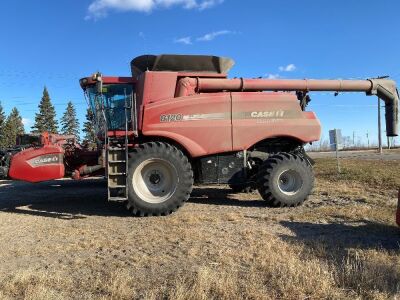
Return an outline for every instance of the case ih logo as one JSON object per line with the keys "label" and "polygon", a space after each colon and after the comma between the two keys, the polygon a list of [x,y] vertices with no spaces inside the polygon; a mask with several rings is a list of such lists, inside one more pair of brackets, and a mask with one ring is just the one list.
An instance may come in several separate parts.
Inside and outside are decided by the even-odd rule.
{"label": "case ih logo", "polygon": [[34,158],[28,161],[29,164],[33,167],[37,167],[45,165],[58,164],[62,163],[62,156],[59,154],[47,154],[49,155],[44,155],[37,157]]}
{"label": "case ih logo", "polygon": [[160,116],[160,122],[178,122],[183,120],[183,115],[181,114],[165,114]]}
{"label": "case ih logo", "polygon": [[285,113],[283,110],[278,110],[276,111],[259,111],[251,112],[251,114],[250,114],[252,118],[283,118]]}

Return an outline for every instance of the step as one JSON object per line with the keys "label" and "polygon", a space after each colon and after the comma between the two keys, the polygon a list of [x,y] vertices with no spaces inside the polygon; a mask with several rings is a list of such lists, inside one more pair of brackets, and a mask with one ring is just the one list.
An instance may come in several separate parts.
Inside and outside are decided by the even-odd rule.
{"label": "step", "polygon": [[127,186],[125,185],[112,185],[114,186],[109,186],[109,189],[118,189],[127,188]]}
{"label": "step", "polygon": [[112,201],[125,201],[129,199],[126,197],[109,197],[109,199],[107,200]]}
{"label": "step", "polygon": [[109,147],[108,150],[111,151],[125,151],[126,149],[124,146],[123,148],[117,147]]}
{"label": "step", "polygon": [[107,162],[112,163],[126,163],[126,160],[110,160]]}
{"label": "step", "polygon": [[109,146],[122,145],[126,144],[125,138],[121,138],[123,139],[115,140],[109,140],[108,144]]}
{"label": "step", "polygon": [[126,173],[124,172],[118,172],[114,173],[109,173],[109,175],[114,176],[119,176],[126,175]]}

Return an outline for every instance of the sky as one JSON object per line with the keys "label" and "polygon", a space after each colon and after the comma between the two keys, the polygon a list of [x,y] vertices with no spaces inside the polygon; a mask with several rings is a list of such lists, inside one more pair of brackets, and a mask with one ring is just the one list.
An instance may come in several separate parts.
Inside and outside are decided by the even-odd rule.
{"label": "sky", "polygon": [[[79,85],[79,79],[99,71],[106,75],[130,76],[130,59],[143,54],[209,54],[230,57],[237,61],[229,76],[234,77],[299,78],[326,79],[341,78],[360,79],[388,75],[400,82],[400,25],[398,21],[400,1],[396,0],[334,0],[282,0],[278,1],[266,0],[81,0],[14,0],[2,1],[0,13],[0,100],[7,114],[15,105],[21,113],[27,132],[32,127],[44,86],[47,86],[58,117],[61,117],[68,101],[72,101],[76,107],[81,124],[84,120],[87,105]],[[377,98],[355,93],[335,95],[328,93],[311,93],[312,101],[308,109],[316,112],[323,126],[323,137],[328,138],[328,129],[341,128],[343,134],[365,140],[368,131],[371,142],[377,141]]]}

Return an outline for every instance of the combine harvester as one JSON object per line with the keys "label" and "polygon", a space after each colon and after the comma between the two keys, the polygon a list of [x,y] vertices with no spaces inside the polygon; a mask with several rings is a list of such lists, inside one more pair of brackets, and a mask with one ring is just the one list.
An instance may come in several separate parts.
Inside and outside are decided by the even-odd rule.
{"label": "combine harvester", "polygon": [[37,136],[34,144],[17,153],[9,153],[0,158],[1,172],[14,179],[35,182],[61,178],[67,175],[77,179],[82,177],[102,174],[107,177],[108,200],[113,201],[123,201],[134,214],[139,216],[166,215],[177,210],[190,196],[193,184],[229,184],[235,192],[255,187],[269,206],[297,206],[306,199],[312,190],[314,178],[311,159],[305,153],[303,145],[320,140],[321,125],[315,114],[305,110],[310,99],[308,93],[312,91],[359,92],[377,96],[385,102],[386,114],[386,131],[388,136],[398,136],[398,94],[395,82],[387,79],[349,80],[280,80],[227,78],[227,73],[234,63],[231,59],[212,56],[172,55],[146,55],[135,58],[131,64],[133,77],[107,77],[100,74],[81,79],[80,83],[95,115],[98,137],[98,151],[85,151],[68,137],[49,135]]}

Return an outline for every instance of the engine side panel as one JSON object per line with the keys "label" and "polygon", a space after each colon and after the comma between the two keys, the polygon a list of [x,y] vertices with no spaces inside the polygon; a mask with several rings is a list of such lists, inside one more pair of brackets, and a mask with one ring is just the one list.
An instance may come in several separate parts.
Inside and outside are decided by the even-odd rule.
{"label": "engine side panel", "polygon": [[320,123],[313,112],[303,112],[295,95],[287,93],[241,92],[233,93],[222,92],[218,93],[207,93],[184,97],[161,100],[144,105],[142,132],[144,136],[164,137],[174,140],[185,147],[192,157],[197,157],[227,152],[244,150],[263,140],[279,137],[292,138],[302,143],[306,143],[319,140],[321,132]]}
{"label": "engine side panel", "polygon": [[244,167],[244,163],[243,152],[235,152],[233,153],[226,153],[203,157],[196,160],[195,165],[195,182],[202,184],[223,184],[232,183],[232,182],[236,175],[241,174]]}
{"label": "engine side panel", "polygon": [[64,151],[60,146],[54,145],[46,145],[40,148],[29,148],[16,154],[12,158],[9,173],[9,177],[16,180],[21,180],[31,182],[38,182],[56,179],[64,177],[65,171],[63,160]]}
{"label": "engine side panel", "polygon": [[288,93],[243,92],[232,93],[232,124],[233,146],[233,151],[247,149],[258,142],[267,139],[277,137],[286,137],[293,138],[303,143],[320,140],[321,128],[320,122],[312,112],[303,112],[300,107],[296,96]]}

